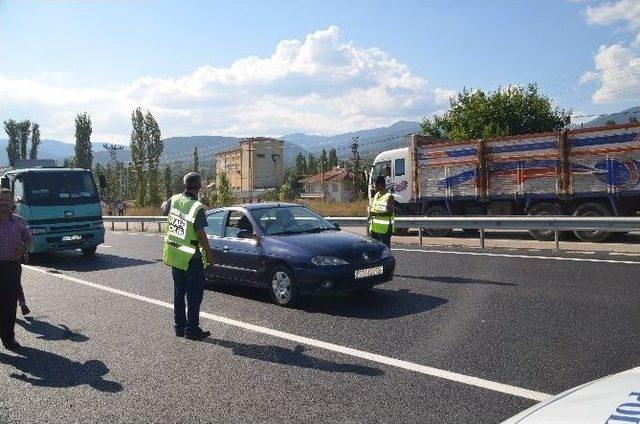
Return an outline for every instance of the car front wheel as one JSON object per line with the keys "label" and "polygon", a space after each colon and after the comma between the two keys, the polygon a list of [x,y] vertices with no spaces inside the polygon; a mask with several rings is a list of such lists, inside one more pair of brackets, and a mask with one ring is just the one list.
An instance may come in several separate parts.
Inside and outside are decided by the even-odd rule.
{"label": "car front wheel", "polygon": [[298,297],[296,286],[292,273],[288,268],[281,266],[277,266],[270,272],[269,289],[270,297],[277,305],[281,306],[290,307],[296,304]]}

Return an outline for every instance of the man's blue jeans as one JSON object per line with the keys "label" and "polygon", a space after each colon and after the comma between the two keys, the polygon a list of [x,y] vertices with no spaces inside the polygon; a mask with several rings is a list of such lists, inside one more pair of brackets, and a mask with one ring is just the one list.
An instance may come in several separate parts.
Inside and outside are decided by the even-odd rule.
{"label": "man's blue jeans", "polygon": [[[172,274],[174,282],[174,309],[175,327],[176,333],[180,333],[184,332],[188,335],[197,333],[199,329],[199,313],[204,291],[204,273],[202,260],[198,254],[192,258],[186,271],[172,267]],[[185,294],[188,310],[185,317]]]}

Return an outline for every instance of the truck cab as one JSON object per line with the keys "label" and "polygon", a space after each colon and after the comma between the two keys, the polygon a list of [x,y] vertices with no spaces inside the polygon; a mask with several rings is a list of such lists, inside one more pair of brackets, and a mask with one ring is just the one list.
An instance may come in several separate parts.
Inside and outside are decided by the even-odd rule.
{"label": "truck cab", "polygon": [[84,169],[58,168],[42,168],[12,169],[4,174],[1,182],[2,186],[11,189],[14,195],[16,206],[16,213],[25,220],[32,235],[33,240],[29,253],[37,253],[66,250],[81,249],[85,256],[91,256],[95,254],[98,245],[104,242],[104,228],[99,194],[91,172]]}
{"label": "truck cab", "polygon": [[393,195],[397,205],[402,213],[407,214],[406,210],[411,201],[413,185],[411,175],[412,166],[410,162],[411,158],[409,148],[405,147],[382,152],[376,156],[369,177],[369,188],[368,193],[370,202],[375,193],[374,183],[376,178],[381,175],[385,176],[387,189]]}

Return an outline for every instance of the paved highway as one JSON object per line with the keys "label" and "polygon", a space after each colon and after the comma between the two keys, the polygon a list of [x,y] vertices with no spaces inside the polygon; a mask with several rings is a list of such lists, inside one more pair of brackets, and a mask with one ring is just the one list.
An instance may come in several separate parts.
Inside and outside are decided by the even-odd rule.
{"label": "paved highway", "polygon": [[530,252],[427,249],[398,246],[394,253],[398,261],[395,279],[365,295],[309,298],[297,309],[284,309],[269,303],[266,292],[213,284],[204,295],[202,327],[212,331],[212,338],[200,343],[174,337],[172,325],[172,285],[168,270],[160,261],[161,236],[109,232],[97,258],[84,260],[77,252],[50,255],[24,269],[23,284],[35,318],[18,322],[17,337],[26,347],[20,355],[0,350],[0,422],[262,422],[498,422],[544,398],[593,379],[640,365],[639,280],[640,262],[636,258],[569,254],[559,258]]}

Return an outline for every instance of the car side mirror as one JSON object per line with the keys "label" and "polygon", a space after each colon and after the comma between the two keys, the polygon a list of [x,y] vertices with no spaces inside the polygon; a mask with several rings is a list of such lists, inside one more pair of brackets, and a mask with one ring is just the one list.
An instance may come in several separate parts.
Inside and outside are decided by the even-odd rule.
{"label": "car side mirror", "polygon": [[22,203],[23,201],[23,197],[21,196],[15,196],[14,201],[16,203]]}
{"label": "car side mirror", "polygon": [[339,223],[335,222],[333,222],[333,225],[335,229],[340,230],[341,228]]}
{"label": "car side mirror", "polygon": [[101,174],[100,176],[99,174],[99,185],[101,190],[105,190],[107,187],[107,180],[105,176],[106,175]]}

